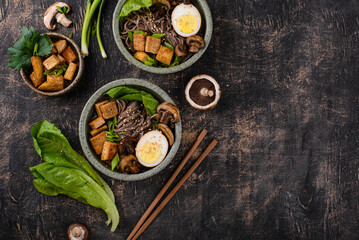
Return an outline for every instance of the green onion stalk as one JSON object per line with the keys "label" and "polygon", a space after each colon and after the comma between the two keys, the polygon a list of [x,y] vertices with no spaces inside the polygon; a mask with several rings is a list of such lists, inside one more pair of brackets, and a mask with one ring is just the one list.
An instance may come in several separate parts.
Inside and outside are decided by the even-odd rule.
{"label": "green onion stalk", "polygon": [[105,60],[107,57],[107,55],[102,43],[100,31],[100,21],[105,0],[101,0],[103,1],[101,2],[98,14],[97,22],[96,27],[96,31],[97,39],[99,46],[99,47],[101,51],[102,56]]}
{"label": "green onion stalk", "polygon": [[[93,0],[87,0],[86,12],[82,29],[81,44],[81,51],[83,55],[88,56],[89,52],[88,50],[89,40],[90,33],[92,29],[92,19],[95,12],[98,6],[101,4],[101,6],[98,15],[98,26],[99,24],[99,20],[101,16],[102,10],[103,5],[105,0],[94,0],[93,4],[91,1]],[[105,54],[106,56],[102,43],[101,38],[99,34],[100,31],[97,31],[97,37],[103,58]]]}

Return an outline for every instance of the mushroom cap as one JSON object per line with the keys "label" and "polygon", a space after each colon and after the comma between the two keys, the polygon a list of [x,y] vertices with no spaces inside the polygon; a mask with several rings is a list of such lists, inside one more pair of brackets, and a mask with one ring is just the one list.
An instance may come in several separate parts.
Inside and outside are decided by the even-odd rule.
{"label": "mushroom cap", "polygon": [[180,116],[180,112],[178,108],[173,104],[168,102],[164,102],[159,105],[158,104],[157,111],[159,113],[163,112],[162,111],[170,113],[172,116],[171,121],[175,123],[177,123],[179,120]]}
{"label": "mushroom cap", "polygon": [[[214,108],[217,104],[220,98],[221,94],[220,87],[217,81],[212,77],[208,75],[202,74],[203,75],[198,75],[192,78],[189,82],[186,87],[185,92],[186,99],[191,106],[199,110],[208,110]],[[215,97],[213,101],[210,103],[206,105],[201,105],[194,102],[190,95],[190,88],[191,90],[193,84],[198,80],[200,80],[203,79],[210,81],[213,84],[215,89],[215,94],[214,92]],[[202,94],[201,93],[201,88],[198,92],[198,95]]]}
{"label": "mushroom cap", "polygon": [[201,36],[197,35],[195,35],[188,37],[186,40],[187,45],[189,45],[190,47],[191,43],[195,42],[199,44],[199,48],[203,48],[204,46],[204,40]]}
{"label": "mushroom cap", "polygon": [[84,230],[85,234],[84,233],[84,238],[82,239],[87,240],[89,236],[89,232],[86,226],[80,223],[74,223],[70,225],[67,231],[67,239],[70,240],[71,240],[71,239],[70,235],[72,230],[76,227],[78,227]]}
{"label": "mushroom cap", "polygon": [[181,57],[183,57],[187,55],[188,54],[187,47],[185,44],[178,44],[175,48],[175,52],[176,56]]}
{"label": "mushroom cap", "polygon": [[63,2],[56,2],[50,6],[46,11],[44,17],[44,23],[46,27],[50,30],[54,30],[56,28],[56,24],[54,24],[54,20],[59,12],[57,8],[55,7],[57,6],[61,8],[66,7],[67,9],[67,14],[70,10],[70,9],[69,5]]}
{"label": "mushroom cap", "polygon": [[121,158],[120,164],[120,168],[123,173],[130,173],[135,174],[139,172],[141,167],[141,166],[136,157],[137,156],[132,155],[128,155]]}

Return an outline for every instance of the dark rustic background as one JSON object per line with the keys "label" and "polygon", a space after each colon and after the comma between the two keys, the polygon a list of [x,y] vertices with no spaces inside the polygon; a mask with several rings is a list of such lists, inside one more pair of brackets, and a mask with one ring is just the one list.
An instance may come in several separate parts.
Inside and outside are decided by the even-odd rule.
{"label": "dark rustic background", "polygon": [[[236,0],[208,0],[214,19],[214,34],[208,50],[198,62],[188,69],[177,74],[157,75],[144,72],[127,62],[116,47],[111,28],[112,14],[117,1],[106,1],[102,32],[109,60],[102,60],[96,41],[91,41],[90,56],[85,59],[86,69],[84,77],[76,90],[65,96],[53,98],[40,96],[30,90],[22,81],[19,73],[5,67],[10,57],[7,50],[20,36],[21,27],[32,25],[42,32],[47,31],[41,20],[46,9],[54,1],[44,0],[0,0],[1,77],[0,92],[0,239],[64,239],[67,227],[75,221],[88,225],[93,239],[125,238],[170,175],[203,127],[209,130],[208,137],[194,156],[199,155],[212,138],[216,138],[220,143],[142,236],[142,239],[359,239],[359,121],[359,0]],[[35,122],[45,119],[52,121],[60,128],[76,150],[81,151],[77,133],[80,113],[87,99],[100,87],[114,79],[136,77],[153,82],[169,92],[182,111],[183,139],[179,152],[168,168],[152,178],[136,182],[115,181],[104,177],[113,189],[121,218],[118,230],[113,234],[105,224],[106,216],[102,211],[75,201],[65,196],[49,197],[38,193],[32,185],[33,177],[27,168],[41,162],[34,149],[29,130]],[[195,111],[185,100],[184,87],[192,76],[204,73],[211,75],[219,81],[223,95],[218,107],[206,112]],[[86,2],[82,1],[68,1],[73,10],[68,16],[76,23],[70,28],[58,27],[57,31],[66,34],[74,33],[74,39],[79,43]]]}

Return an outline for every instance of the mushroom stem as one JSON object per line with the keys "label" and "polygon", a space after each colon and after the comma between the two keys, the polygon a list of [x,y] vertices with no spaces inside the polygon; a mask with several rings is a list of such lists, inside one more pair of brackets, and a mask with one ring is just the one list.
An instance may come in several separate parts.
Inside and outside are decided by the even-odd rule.
{"label": "mushroom stem", "polygon": [[200,90],[200,94],[203,96],[208,97],[206,96],[213,97],[214,93],[212,90],[208,90],[207,88],[203,88]]}
{"label": "mushroom stem", "polygon": [[65,15],[61,13],[57,13],[55,17],[57,22],[61,24],[66,27],[69,27],[71,25],[72,21],[68,19]]}
{"label": "mushroom stem", "polygon": [[82,233],[81,228],[79,227],[74,227],[72,231],[73,236],[76,237],[80,237]]}

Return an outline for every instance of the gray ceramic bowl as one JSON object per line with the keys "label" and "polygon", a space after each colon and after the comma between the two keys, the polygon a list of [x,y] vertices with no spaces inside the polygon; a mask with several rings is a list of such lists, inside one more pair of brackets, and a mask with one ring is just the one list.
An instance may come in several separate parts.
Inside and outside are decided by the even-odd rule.
{"label": "gray ceramic bowl", "polygon": [[48,92],[39,90],[36,88],[34,86],[28,75],[21,68],[20,73],[22,78],[26,85],[32,90],[38,93],[39,94],[49,96],[57,96],[65,94],[69,92],[75,88],[77,86],[81,79],[83,75],[84,67],[84,61],[79,47],[74,40],[64,35],[59,33],[49,32],[50,33],[46,33],[52,40],[54,42],[61,39],[65,39],[75,52],[79,59],[78,62],[78,69],[77,74],[74,80],[67,87],[60,91],[52,92]]}
{"label": "gray ceramic bowl", "polygon": [[213,28],[213,24],[211,12],[206,0],[192,0],[191,3],[197,7],[201,15],[202,19],[202,24],[200,32],[204,32],[204,37],[205,45],[198,53],[194,54],[191,58],[177,66],[168,68],[160,68],[148,66],[139,61],[135,59],[127,49],[124,44],[120,36],[120,23],[118,17],[121,11],[122,7],[127,0],[119,0],[115,9],[113,16],[113,22],[112,24],[113,28],[113,32],[116,43],[121,52],[125,57],[126,59],[139,68],[145,71],[158,74],[169,74],[181,71],[187,68],[193,64],[203,55],[209,44],[211,39]]}
{"label": "gray ceramic bowl", "polygon": [[151,94],[161,102],[169,102],[174,103],[167,93],[157,86],[147,81],[133,78],[116,80],[105,85],[95,92],[90,98],[82,111],[79,123],[79,134],[81,146],[86,157],[95,168],[107,176],[115,179],[127,181],[132,181],[141,180],[155,175],[166,167],[174,157],[179,147],[181,139],[182,129],[181,120],[175,124],[175,139],[174,143],[169,150],[165,159],[160,164],[153,168],[151,168],[144,172],[136,174],[125,174],[112,171],[100,158],[93,150],[89,140],[90,139],[89,132],[88,123],[92,117],[94,112],[94,105],[103,95],[107,91],[118,86],[128,86],[143,90]]}

